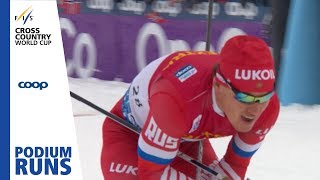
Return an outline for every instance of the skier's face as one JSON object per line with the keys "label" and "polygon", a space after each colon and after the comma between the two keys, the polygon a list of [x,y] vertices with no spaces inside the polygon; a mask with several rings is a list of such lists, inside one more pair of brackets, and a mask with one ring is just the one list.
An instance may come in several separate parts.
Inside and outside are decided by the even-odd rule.
{"label": "skier's face", "polygon": [[[214,83],[215,92],[217,104],[219,108],[223,111],[236,131],[241,132],[247,132],[251,130],[257,120],[266,108],[268,105],[269,101],[268,101],[261,103],[249,103],[251,104],[239,102],[235,97],[235,93],[228,87],[220,84]],[[267,94],[267,92],[263,93],[259,93],[251,92],[250,94],[254,96],[262,96],[266,94]]]}

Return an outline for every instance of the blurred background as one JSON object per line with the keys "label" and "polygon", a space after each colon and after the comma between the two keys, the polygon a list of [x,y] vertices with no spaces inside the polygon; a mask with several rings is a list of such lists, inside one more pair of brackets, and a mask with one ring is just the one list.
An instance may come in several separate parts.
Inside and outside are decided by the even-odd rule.
{"label": "blurred background", "polygon": [[[233,36],[241,34],[249,34],[262,38],[269,45],[275,60],[278,77],[276,86],[282,105],[288,105],[294,103],[307,105],[320,104],[320,74],[319,70],[320,64],[320,21],[316,18],[320,18],[320,0],[212,0],[212,10],[211,25],[208,27],[208,20],[209,0],[80,0],[74,1],[58,0],[58,5],[65,55],[69,77],[85,79],[86,78],[94,78],[111,81],[119,81],[130,83],[134,76],[145,66],[153,60],[163,55],[180,50],[205,50],[207,44],[211,51],[219,52],[226,41]],[[210,31],[210,36],[206,35]]]}
{"label": "blurred background", "polygon": [[[273,140],[264,142],[263,146],[252,160],[254,165],[248,169],[248,176],[252,179],[266,180],[273,179],[320,179],[318,170],[320,146],[318,142],[320,135],[319,127],[320,103],[320,20],[320,0],[314,0],[80,0],[74,1],[58,0],[58,6],[65,57],[69,79],[69,89],[104,109],[109,111],[128,88],[130,82],[140,70],[153,60],[161,56],[180,50],[209,50],[219,52],[227,40],[236,35],[247,34],[259,37],[267,43],[274,57],[277,74],[276,90],[279,95],[282,106],[280,115],[276,125],[268,137]],[[74,117],[78,140],[83,179],[96,180],[103,179],[100,164],[100,156],[102,144],[102,133],[101,128],[105,118],[103,114],[76,100],[72,99]],[[223,157],[229,138],[218,138],[211,141],[218,156]],[[210,2],[212,2],[212,17],[208,16]]]}

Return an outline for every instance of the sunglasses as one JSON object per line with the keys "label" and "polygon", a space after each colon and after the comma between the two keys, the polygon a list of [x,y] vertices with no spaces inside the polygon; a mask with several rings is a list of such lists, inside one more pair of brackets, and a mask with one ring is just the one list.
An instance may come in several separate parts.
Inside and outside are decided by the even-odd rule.
{"label": "sunglasses", "polygon": [[242,103],[248,103],[246,104],[255,103],[263,103],[269,101],[274,94],[274,92],[273,90],[265,95],[261,96],[254,96],[247,93],[242,92],[233,87],[224,77],[221,73],[221,72],[218,67],[217,71],[218,70],[216,74],[216,78],[223,82],[234,92],[235,96],[234,96],[236,100]]}

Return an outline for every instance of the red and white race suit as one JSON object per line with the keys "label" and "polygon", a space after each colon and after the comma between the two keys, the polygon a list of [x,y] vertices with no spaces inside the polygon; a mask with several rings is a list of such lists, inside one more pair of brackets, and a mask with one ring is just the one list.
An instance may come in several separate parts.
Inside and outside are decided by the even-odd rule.
{"label": "red and white race suit", "polygon": [[[120,101],[119,101],[111,111],[142,130],[139,136],[122,126],[106,118],[103,128],[103,146],[101,160],[101,165],[105,179],[144,179],[148,180],[165,179],[195,179],[196,168],[192,165],[176,156],[179,150],[197,159],[198,140],[204,140],[204,146],[202,163],[212,166],[214,161],[218,160],[215,169],[222,171],[232,179],[244,179],[251,157],[259,148],[266,135],[275,123],[279,112],[279,100],[275,94],[271,99],[268,106],[256,122],[252,130],[246,133],[236,132],[225,115],[216,104],[212,86],[213,80],[213,66],[220,61],[216,53],[199,51],[194,52],[188,51],[181,51],[160,58],[152,62],[135,77],[128,90]],[[207,138],[216,138],[225,136],[232,136],[224,156],[220,161],[216,156]],[[206,179],[213,178],[203,173],[201,178]]]}

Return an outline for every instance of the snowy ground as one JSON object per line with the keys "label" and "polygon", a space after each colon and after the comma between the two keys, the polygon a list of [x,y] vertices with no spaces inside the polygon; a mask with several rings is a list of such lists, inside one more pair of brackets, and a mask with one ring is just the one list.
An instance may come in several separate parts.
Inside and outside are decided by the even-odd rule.
{"label": "snowy ground", "polygon": [[[318,173],[320,160],[320,145],[319,141],[320,137],[320,105],[314,106],[292,105],[288,107],[281,107],[280,115],[276,125],[267,137],[263,145],[260,149],[254,156],[248,169],[247,176],[254,180],[276,180],[280,179],[291,180],[299,180],[303,179],[314,180],[320,180],[320,173]],[[100,168],[100,152],[102,145],[102,136],[101,129],[105,116],[93,109],[73,99],[72,101],[78,140],[80,157],[84,180],[104,180]],[[70,90],[92,102],[106,110],[110,110],[114,104],[123,94],[127,88],[128,84],[119,82],[109,81],[103,81],[95,79],[84,80],[69,78]],[[227,145],[229,138],[220,138],[211,141],[219,157],[223,155]]]}

